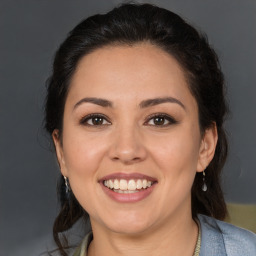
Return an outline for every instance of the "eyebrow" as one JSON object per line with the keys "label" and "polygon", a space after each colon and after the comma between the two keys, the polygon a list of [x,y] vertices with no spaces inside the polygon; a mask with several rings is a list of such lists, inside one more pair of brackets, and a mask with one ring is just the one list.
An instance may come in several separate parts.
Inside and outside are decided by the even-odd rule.
{"label": "eyebrow", "polygon": [[79,101],[74,105],[74,109],[76,108],[83,103],[91,103],[104,107],[112,107],[112,103],[109,101],[105,99],[98,98],[94,98],[92,97],[90,98],[84,98]]}
{"label": "eyebrow", "polygon": [[153,106],[164,103],[175,103],[179,105],[185,110],[186,110],[186,109],[183,103],[179,100],[175,98],[171,97],[165,97],[163,98],[158,98],[150,99],[142,101],[139,105],[141,108],[145,108],[148,107]]}
{"label": "eyebrow", "polygon": [[[187,110],[186,109],[183,103],[179,100],[175,98],[171,97],[164,97],[162,98],[156,98],[144,100],[139,104],[140,109],[141,108],[145,108],[165,103],[175,103],[179,105],[185,110]],[[84,103],[91,103],[104,107],[113,107],[113,105],[111,101],[105,99],[99,98],[89,97],[91,98],[84,98],[79,101],[75,104],[73,109],[75,109],[80,105]]]}

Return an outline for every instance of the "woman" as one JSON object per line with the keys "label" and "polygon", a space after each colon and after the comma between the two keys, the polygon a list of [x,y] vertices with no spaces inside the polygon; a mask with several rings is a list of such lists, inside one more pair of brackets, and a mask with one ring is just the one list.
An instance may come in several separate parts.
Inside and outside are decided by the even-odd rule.
{"label": "woman", "polygon": [[224,94],[223,76],[219,66],[217,56],[204,37],[174,13],[148,4],[125,4],[104,15],[95,15],[85,20],[72,30],[57,52],[55,58],[52,75],[49,81],[46,105],[46,129],[52,135],[62,176],[59,190],[61,202],[61,209],[54,225],[54,238],[62,255],[67,255],[63,244],[59,237],[60,233],[69,229],[79,218],[90,218],[92,233],[88,234],[76,251],[74,255],[188,255],[215,256],[256,255],[256,236],[252,233],[219,221],[225,218],[227,211],[220,185],[220,173],[227,155],[227,144],[223,123],[227,110]]}

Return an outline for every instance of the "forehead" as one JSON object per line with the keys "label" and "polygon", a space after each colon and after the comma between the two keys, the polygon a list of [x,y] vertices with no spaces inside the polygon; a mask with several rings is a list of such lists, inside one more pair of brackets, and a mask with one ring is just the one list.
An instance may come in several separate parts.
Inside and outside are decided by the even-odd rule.
{"label": "forehead", "polygon": [[191,96],[184,71],[177,61],[172,56],[156,46],[146,43],[142,43],[131,46],[109,46],[98,49],[87,55],[81,59],[73,76],[68,97],[74,98],[85,97],[106,97],[111,100],[117,99],[125,95],[127,100],[129,97],[131,100],[156,97],[174,96],[180,99],[184,97]]}

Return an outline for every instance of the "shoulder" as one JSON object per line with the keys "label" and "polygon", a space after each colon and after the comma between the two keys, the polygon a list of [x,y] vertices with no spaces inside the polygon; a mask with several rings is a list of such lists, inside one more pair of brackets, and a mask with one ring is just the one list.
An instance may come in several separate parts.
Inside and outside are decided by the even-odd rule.
{"label": "shoulder", "polygon": [[244,229],[235,226],[225,222],[217,220],[213,218],[203,215],[197,215],[201,226],[202,234],[202,251],[211,248],[211,251],[214,251],[214,253],[223,253],[219,255],[238,256],[242,255],[247,256],[251,256],[256,255],[256,234]]}

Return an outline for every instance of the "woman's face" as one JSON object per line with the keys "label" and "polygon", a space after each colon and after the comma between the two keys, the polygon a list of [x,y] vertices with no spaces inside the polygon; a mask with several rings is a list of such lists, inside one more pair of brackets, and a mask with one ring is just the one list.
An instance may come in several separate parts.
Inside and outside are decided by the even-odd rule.
{"label": "woman's face", "polygon": [[196,172],[202,172],[213,156],[217,136],[214,129],[206,132],[206,136],[202,137],[199,129],[197,104],[189,89],[183,71],[175,59],[155,46],[145,43],[132,46],[116,46],[99,49],[82,58],[72,79],[64,110],[62,143],[54,136],[57,152],[62,174],[68,177],[73,192],[80,204],[90,215],[92,226],[123,233],[138,233],[152,230],[174,219],[181,219],[185,216],[191,218],[191,189]]}

